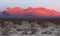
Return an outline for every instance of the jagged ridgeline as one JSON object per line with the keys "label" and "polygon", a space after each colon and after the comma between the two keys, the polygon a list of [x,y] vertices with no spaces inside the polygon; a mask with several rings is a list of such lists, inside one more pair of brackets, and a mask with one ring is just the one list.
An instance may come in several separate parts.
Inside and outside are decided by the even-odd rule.
{"label": "jagged ridgeline", "polygon": [[60,12],[53,10],[52,10],[45,8],[41,7],[35,8],[30,7],[26,9],[24,9],[19,7],[9,8],[9,7],[4,10],[5,11],[0,12],[0,18],[10,18],[8,19],[13,18],[17,18],[30,19],[39,19],[44,18],[42,19],[48,18],[46,19],[50,18],[54,18],[52,19],[59,18],[60,18]]}

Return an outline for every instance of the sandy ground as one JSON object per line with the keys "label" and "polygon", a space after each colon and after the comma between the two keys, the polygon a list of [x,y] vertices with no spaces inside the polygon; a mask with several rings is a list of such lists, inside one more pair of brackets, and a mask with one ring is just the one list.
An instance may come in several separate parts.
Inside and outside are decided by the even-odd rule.
{"label": "sandy ground", "polygon": [[23,35],[13,34],[9,36],[56,36],[57,35],[48,35],[44,34],[44,35],[43,34],[37,35]]}

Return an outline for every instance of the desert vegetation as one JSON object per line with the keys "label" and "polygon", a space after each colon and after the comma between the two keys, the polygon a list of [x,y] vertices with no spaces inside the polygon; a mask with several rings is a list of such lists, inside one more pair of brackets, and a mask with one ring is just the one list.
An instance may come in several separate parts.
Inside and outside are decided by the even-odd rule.
{"label": "desert vegetation", "polygon": [[45,21],[47,20],[44,21],[40,20],[42,21],[38,21],[34,20],[35,21],[31,20],[33,21],[27,20],[8,20],[10,21],[6,20],[0,20],[0,35],[5,36],[10,36],[12,34],[25,35],[38,35],[43,36],[43,35],[47,36],[51,35],[49,36],[60,36],[60,23],[59,23],[55,21],[54,22],[52,21]]}

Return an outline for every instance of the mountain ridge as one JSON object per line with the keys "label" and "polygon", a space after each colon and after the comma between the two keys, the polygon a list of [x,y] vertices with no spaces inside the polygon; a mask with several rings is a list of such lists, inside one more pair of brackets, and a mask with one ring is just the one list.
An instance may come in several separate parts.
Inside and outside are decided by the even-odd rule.
{"label": "mountain ridge", "polygon": [[[16,18],[42,18],[40,17],[45,18],[55,18],[59,17],[60,19],[60,12],[53,10],[52,10],[42,7],[35,8],[29,7],[25,9],[19,7],[15,7],[13,8],[7,7],[4,11],[0,13],[0,16],[0,17],[7,17],[5,18],[9,17],[13,18],[11,17]],[[4,14],[1,13],[5,12]],[[2,16],[1,15],[1,14],[4,15]],[[8,14],[8,15],[7,16],[7,14]]]}
{"label": "mountain ridge", "polygon": [[53,15],[54,13],[54,17],[55,16],[59,15],[60,17],[59,13],[60,15],[60,12],[53,10],[47,9],[42,7],[36,8],[28,7],[27,9],[23,9],[19,7],[15,7],[13,8],[6,8],[5,11],[10,14],[29,14],[29,13],[37,15],[44,15],[42,16],[47,15]]}

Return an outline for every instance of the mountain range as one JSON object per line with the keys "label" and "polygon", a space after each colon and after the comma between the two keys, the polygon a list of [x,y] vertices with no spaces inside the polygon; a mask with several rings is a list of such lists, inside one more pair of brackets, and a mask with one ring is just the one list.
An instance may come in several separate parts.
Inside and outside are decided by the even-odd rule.
{"label": "mountain range", "polygon": [[35,8],[29,7],[25,9],[19,7],[15,7],[13,8],[7,7],[4,11],[0,12],[0,18],[36,18],[34,19],[39,18],[59,18],[60,16],[60,12],[57,12],[59,11],[49,9],[42,7]]}

